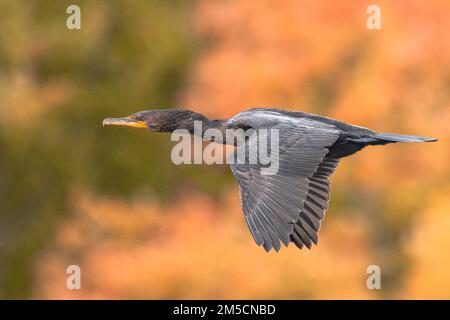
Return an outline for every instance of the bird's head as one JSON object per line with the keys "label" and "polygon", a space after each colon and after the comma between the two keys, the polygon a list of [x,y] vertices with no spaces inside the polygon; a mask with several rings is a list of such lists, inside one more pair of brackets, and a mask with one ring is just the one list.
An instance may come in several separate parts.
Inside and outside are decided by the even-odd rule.
{"label": "bird's head", "polygon": [[127,126],[139,128],[145,128],[155,132],[172,132],[177,129],[184,128],[188,129],[193,128],[194,121],[209,121],[207,118],[200,114],[188,110],[176,109],[162,109],[160,110],[147,110],[138,112],[123,118],[107,118],[103,120],[103,126],[108,125]]}

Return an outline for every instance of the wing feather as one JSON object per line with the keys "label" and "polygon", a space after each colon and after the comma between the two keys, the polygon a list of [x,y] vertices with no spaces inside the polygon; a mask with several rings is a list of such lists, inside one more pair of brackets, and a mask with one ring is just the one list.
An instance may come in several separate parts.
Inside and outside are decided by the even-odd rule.
{"label": "wing feather", "polygon": [[[328,207],[330,191],[329,179],[331,175],[335,170],[340,160],[331,158],[325,158],[319,166],[315,173],[308,179],[310,180],[309,189],[305,201],[304,206],[295,225],[304,231],[299,233],[299,228],[294,228],[293,232],[290,236],[292,242],[296,244],[300,241],[306,240],[307,241],[302,243],[309,248],[308,244],[311,240],[314,244],[318,244],[318,233],[326,211]],[[303,238],[304,233],[307,235],[308,239]]]}
{"label": "wing feather", "polygon": [[[279,130],[279,157],[272,156],[272,160],[279,160],[279,171],[273,175],[265,175],[260,172],[264,165],[248,163],[250,159],[255,160],[255,155],[249,155],[248,145],[255,142],[258,137],[256,133],[237,149],[245,148],[246,160],[244,164],[232,164],[231,168],[240,185],[240,198],[247,224],[256,243],[263,246],[265,250],[270,251],[273,247],[277,252],[281,247],[281,243],[287,246],[292,240],[300,249],[304,246],[311,248],[312,244],[318,241],[317,233],[320,228],[320,223],[328,206],[329,191],[328,178],[334,170],[335,166],[334,162],[326,160],[327,149],[332,146],[339,136],[340,132],[331,126],[306,119],[299,119],[294,123],[280,123],[272,128]],[[236,150],[235,156],[241,150]]]}

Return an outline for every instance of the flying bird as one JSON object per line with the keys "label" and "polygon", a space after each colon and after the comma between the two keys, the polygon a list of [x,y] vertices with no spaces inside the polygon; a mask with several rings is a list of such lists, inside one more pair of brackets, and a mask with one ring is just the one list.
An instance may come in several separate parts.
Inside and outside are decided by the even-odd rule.
{"label": "flying bird", "polygon": [[[334,172],[341,158],[354,154],[367,146],[383,145],[400,142],[434,142],[438,139],[399,134],[380,133],[361,127],[352,125],[326,117],[302,112],[268,108],[254,108],[242,112],[228,119],[222,120],[210,120],[201,114],[187,110],[176,109],[149,110],[138,112],[126,118],[108,118],[103,121],[103,125],[114,125],[146,128],[154,132],[173,132],[178,129],[184,129],[194,135],[194,121],[202,121],[202,133],[209,129],[217,129],[223,132],[228,129],[256,130],[263,129],[276,129],[279,133],[279,168],[276,174],[266,175],[261,173],[262,164],[244,162],[229,165],[240,186],[240,199],[246,222],[257,245],[263,246],[266,251],[273,249],[279,251],[282,245],[288,246],[291,241],[300,249],[305,247],[310,248],[318,243],[318,233],[329,203],[330,191],[330,177]],[[235,153],[244,148],[253,140],[251,136],[235,148]]]}

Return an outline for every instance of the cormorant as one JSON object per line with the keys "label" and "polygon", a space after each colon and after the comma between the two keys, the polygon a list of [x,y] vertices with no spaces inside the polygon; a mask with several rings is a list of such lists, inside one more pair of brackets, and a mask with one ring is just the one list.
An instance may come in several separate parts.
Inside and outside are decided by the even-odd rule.
{"label": "cormorant", "polygon": [[[330,177],[335,170],[341,158],[351,155],[369,145],[382,145],[399,142],[432,142],[438,139],[396,134],[378,133],[363,127],[351,125],[329,118],[302,112],[268,108],[254,108],[242,112],[226,120],[210,120],[201,114],[187,110],[175,109],[151,110],[142,111],[125,118],[108,118],[103,121],[103,125],[115,125],[145,128],[155,132],[172,132],[178,129],[185,129],[194,134],[194,121],[201,121],[204,131],[209,128],[220,129],[223,133],[227,129],[277,129],[279,133],[279,169],[276,175],[261,175],[261,164],[241,163],[231,164],[231,169],[239,184],[241,204],[247,224],[256,243],[269,252],[273,247],[277,252],[283,243],[286,247],[292,241],[300,250],[305,246],[310,249],[313,243],[317,245],[320,226],[328,207],[330,188]],[[251,141],[251,137],[237,147],[237,152]]]}

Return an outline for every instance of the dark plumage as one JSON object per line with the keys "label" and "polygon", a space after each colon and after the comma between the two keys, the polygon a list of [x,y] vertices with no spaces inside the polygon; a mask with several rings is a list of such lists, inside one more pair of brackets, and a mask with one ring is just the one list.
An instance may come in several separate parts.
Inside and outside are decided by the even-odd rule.
{"label": "dark plumage", "polygon": [[[172,132],[177,129],[187,129],[190,133],[194,133],[194,121],[202,121],[204,131],[210,128],[220,129],[223,133],[227,129],[279,129],[279,169],[276,175],[262,175],[260,164],[231,164],[230,167],[240,186],[241,204],[247,224],[256,243],[269,252],[273,247],[277,252],[283,243],[286,247],[291,241],[300,249],[304,247],[310,248],[318,242],[318,232],[328,206],[330,191],[330,177],[335,170],[341,158],[351,155],[369,145],[382,145],[399,142],[432,142],[438,139],[396,134],[377,133],[366,128],[351,125],[329,118],[306,113],[266,108],[258,108],[244,111],[227,120],[210,120],[198,113],[186,110],[151,110],[139,112],[126,118],[104,119],[104,125],[121,125],[147,128],[152,131],[161,132]],[[241,148],[246,148],[250,141],[257,138],[254,134],[243,144],[237,146],[236,153]]]}

